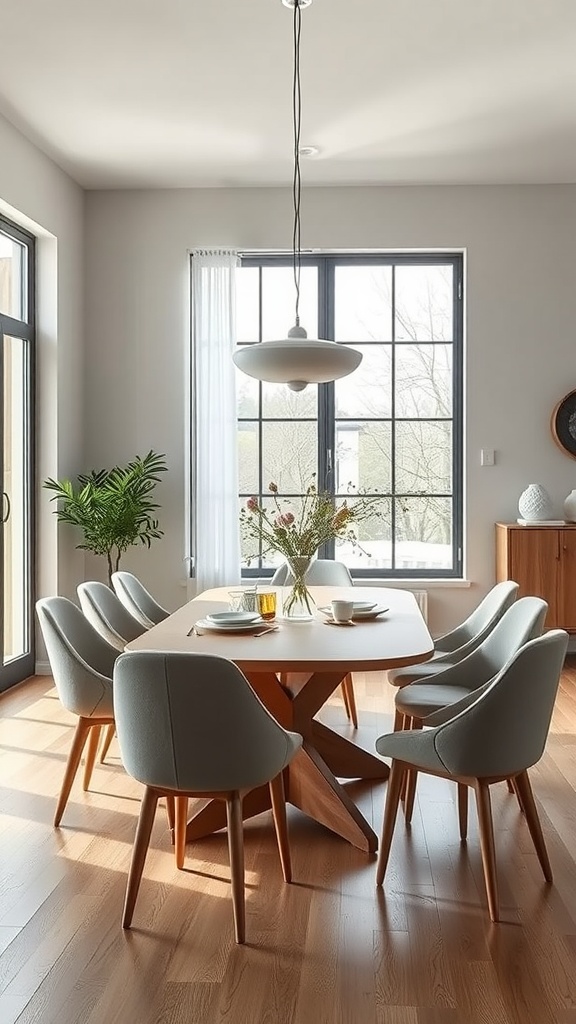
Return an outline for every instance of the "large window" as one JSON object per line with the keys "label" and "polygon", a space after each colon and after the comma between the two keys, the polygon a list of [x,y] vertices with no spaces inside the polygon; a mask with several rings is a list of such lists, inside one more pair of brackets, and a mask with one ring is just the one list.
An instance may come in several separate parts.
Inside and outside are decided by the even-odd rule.
{"label": "large window", "polygon": [[[462,255],[456,254],[362,256],[318,256],[302,258],[300,316],[309,336],[324,337],[360,349],[364,360],[353,374],[333,383],[292,392],[284,385],[262,383],[237,372],[239,478],[241,504],[252,494],[269,501],[268,483],[277,483],[280,496],[299,501],[315,473],[319,488],[331,491],[336,505],[349,493],[366,490],[378,496],[378,514],[357,528],[364,555],[342,543],[318,553],[323,557],[334,557],[345,562],[356,577],[457,577],[462,575]],[[290,258],[245,256],[237,274],[237,327],[239,344],[250,344],[285,336],[294,319],[294,285]],[[279,561],[243,546],[243,575],[267,575]]]}

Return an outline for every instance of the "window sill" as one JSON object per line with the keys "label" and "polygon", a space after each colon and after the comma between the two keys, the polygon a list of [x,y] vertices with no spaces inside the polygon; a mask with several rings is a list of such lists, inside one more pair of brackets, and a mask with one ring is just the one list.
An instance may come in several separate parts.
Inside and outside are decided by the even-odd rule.
{"label": "window sill", "polygon": [[355,585],[366,586],[387,586],[399,589],[434,589],[449,588],[454,589],[469,588],[473,585],[471,581],[464,579],[451,579],[417,578],[409,579],[372,578],[368,579],[355,579]]}
{"label": "window sill", "polygon": [[[470,588],[473,583],[468,579],[452,579],[444,578],[438,579],[430,578],[396,579],[371,577],[369,578],[354,578],[354,585],[365,587],[386,587],[411,590],[418,589],[457,589]],[[242,580],[241,586],[270,585],[270,578],[256,577]]]}

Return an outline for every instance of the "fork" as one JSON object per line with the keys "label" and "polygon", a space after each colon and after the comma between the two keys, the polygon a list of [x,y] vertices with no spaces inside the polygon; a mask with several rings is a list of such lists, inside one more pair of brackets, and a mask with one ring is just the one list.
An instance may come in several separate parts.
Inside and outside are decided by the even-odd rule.
{"label": "fork", "polygon": [[255,634],[254,633],[254,638],[258,638],[267,634],[278,630],[280,626],[274,625],[276,626],[271,626]]}

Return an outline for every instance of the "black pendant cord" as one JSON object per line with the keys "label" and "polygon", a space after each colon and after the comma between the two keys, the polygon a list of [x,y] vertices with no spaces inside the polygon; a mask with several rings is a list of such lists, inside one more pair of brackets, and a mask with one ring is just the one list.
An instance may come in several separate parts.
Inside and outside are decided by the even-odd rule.
{"label": "black pendant cord", "polygon": [[301,114],[300,50],[301,13],[299,0],[295,0],[293,22],[293,50],[294,56],[292,110],[293,118],[294,163],[293,184],[293,205],[294,213],[293,236],[293,271],[296,294],[295,313],[295,325],[299,326],[300,281],[301,261],[300,207],[301,193],[300,152]]}

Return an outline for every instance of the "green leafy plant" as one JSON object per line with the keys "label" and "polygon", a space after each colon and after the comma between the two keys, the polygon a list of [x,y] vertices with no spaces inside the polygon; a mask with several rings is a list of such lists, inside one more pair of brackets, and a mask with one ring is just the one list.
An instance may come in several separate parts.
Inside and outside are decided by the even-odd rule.
{"label": "green leafy plant", "polygon": [[43,486],[55,493],[51,500],[61,502],[55,511],[58,520],[78,527],[83,532],[83,542],[76,546],[107,558],[109,584],[113,572],[118,570],[122,554],[131,546],[140,543],[150,547],[151,541],[164,535],[153,513],[160,507],[151,497],[162,472],[166,471],[165,456],[152,451],[143,457],[137,456],[125,466],[116,466],[109,470],[103,469],[78,476],[76,485],[66,479],[61,481],[46,479]]}

